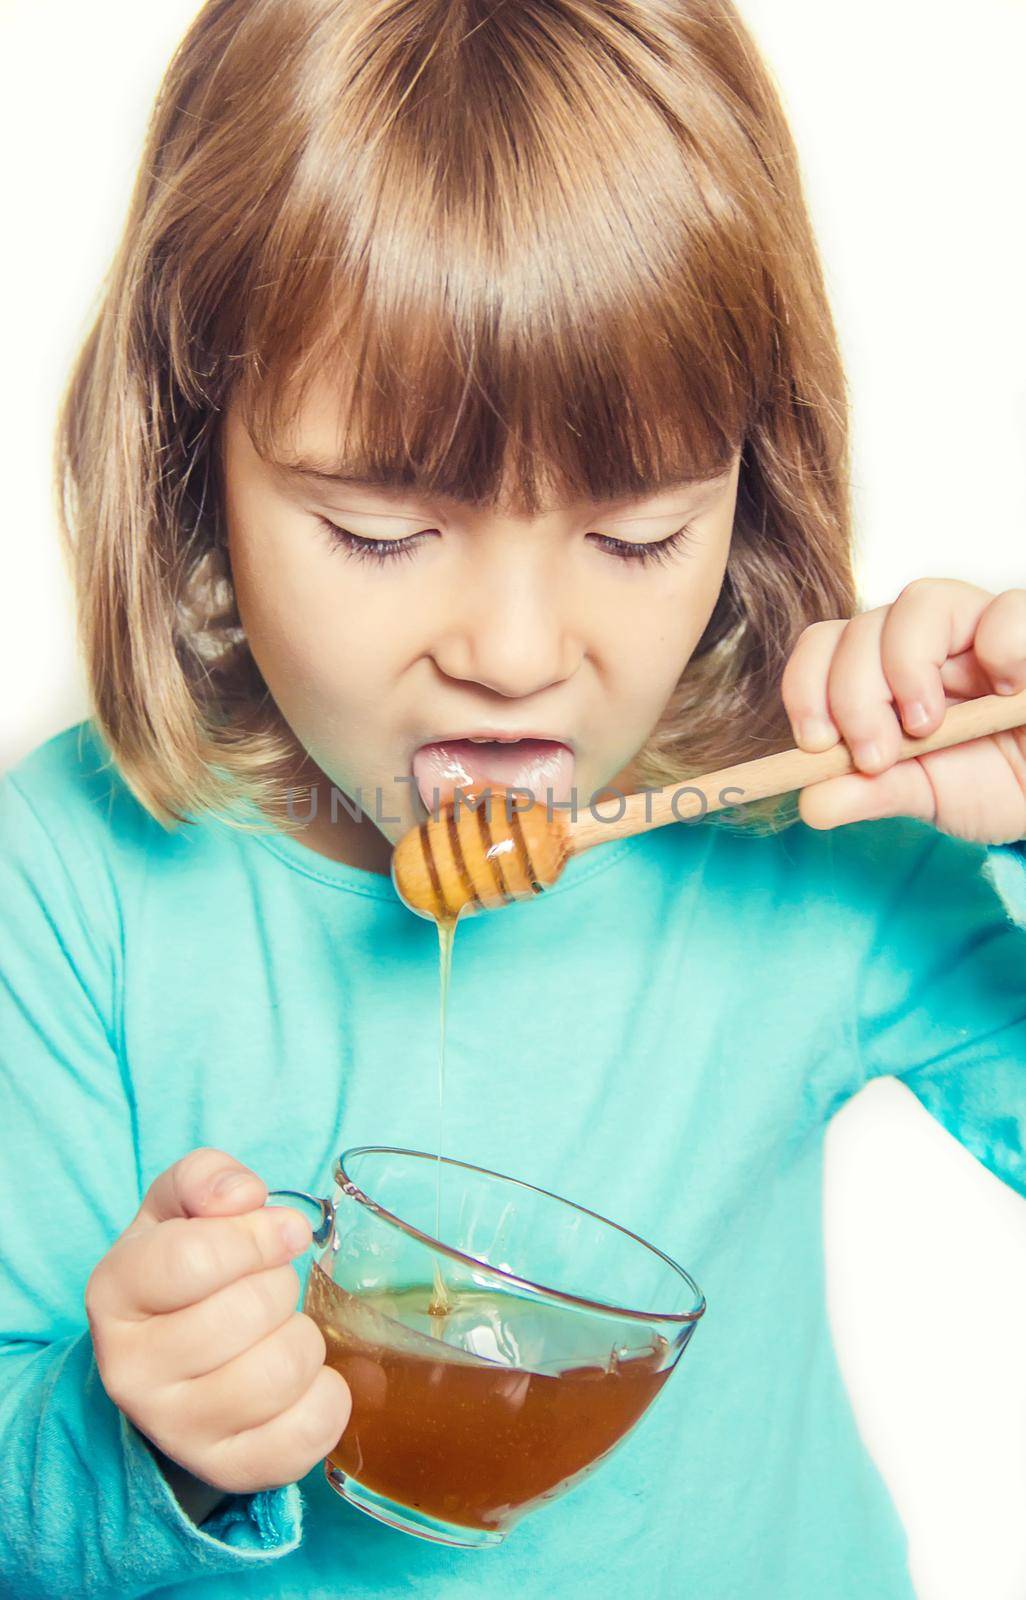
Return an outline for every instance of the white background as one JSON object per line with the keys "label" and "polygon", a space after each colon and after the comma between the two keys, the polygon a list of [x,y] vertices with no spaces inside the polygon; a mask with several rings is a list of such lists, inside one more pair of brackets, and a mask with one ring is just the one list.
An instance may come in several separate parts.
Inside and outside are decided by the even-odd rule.
{"label": "white background", "polygon": [[[861,605],[885,604],[915,575],[962,577],[994,590],[1026,584],[1026,333],[1023,206],[1026,3],[1004,0],[745,0],[741,7],[777,78],[797,139],[852,386]],[[826,1223],[832,1320],[860,1423],[909,1528],[917,1588],[925,1600],[1024,1600],[1026,1579],[1026,1207],[937,1126],[902,1087],[887,1081],[860,1095],[837,1118],[828,1137]],[[1,767],[87,712],[49,498],[49,454],[55,398],[120,227],[149,105],[171,50],[198,6],[191,0],[0,0],[4,179],[11,230],[2,263],[4,520],[0,558]]]}

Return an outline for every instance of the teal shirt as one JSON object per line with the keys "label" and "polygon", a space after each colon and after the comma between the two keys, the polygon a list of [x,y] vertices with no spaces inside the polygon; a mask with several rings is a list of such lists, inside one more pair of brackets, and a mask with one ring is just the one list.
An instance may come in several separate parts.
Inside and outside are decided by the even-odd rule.
{"label": "teal shirt", "polygon": [[436,930],[401,905],[388,878],[325,859],[285,835],[246,836],[210,820],[167,835],[130,796],[86,722],[43,744],[0,782],[0,1211],[4,1232],[0,1314],[0,1590],[20,1598],[147,1595],[322,1600],[417,1595],[439,1600],[503,1593],[538,1600],[566,1591],[598,1600],[907,1600],[912,1595],[901,1523],[855,1426],[828,1332],[821,1226],[822,1143],[831,1115],[872,1078],[893,1073],[992,1171],[1026,1194],[1026,850],[972,845],[907,819],[746,837],[702,821],[591,848],[542,896],[459,925],[449,1015],[445,1141],[448,1153],[550,1188],[635,1230],[693,1272],[709,1308],[668,1387],[618,1451],[568,1496],[527,1516],[497,1549],[451,1551],[391,1530],[335,1497],[318,1466],[296,1486],[232,1499],[200,1528],[182,1514],[141,1437],[102,1390],[83,1311],[83,1287],[158,1173],[197,1145],[221,1146],[275,1186],[331,1193],[333,1158],[362,1141],[432,1149],[437,1127],[438,955]]}

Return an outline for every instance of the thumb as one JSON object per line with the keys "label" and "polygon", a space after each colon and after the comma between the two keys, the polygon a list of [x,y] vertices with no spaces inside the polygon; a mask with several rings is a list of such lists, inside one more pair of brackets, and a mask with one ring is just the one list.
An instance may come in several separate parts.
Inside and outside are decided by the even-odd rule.
{"label": "thumb", "polygon": [[926,771],[918,758],[902,760],[879,774],[851,773],[807,786],[799,794],[798,807],[801,820],[814,829],[829,829],[852,822],[898,816],[915,818],[932,823],[936,816],[937,803],[933,788]]}
{"label": "thumb", "polygon": [[199,1147],[180,1159],[158,1176],[149,1187],[139,1211],[126,1233],[174,1218],[197,1216],[230,1216],[257,1209],[265,1203],[268,1188],[254,1171],[223,1151],[208,1147]]}

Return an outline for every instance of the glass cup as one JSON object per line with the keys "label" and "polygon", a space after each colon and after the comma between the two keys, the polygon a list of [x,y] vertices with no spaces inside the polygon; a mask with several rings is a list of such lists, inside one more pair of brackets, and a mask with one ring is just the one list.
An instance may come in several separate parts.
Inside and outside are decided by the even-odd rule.
{"label": "glass cup", "polygon": [[525,1512],[560,1495],[592,1471],[631,1430],[666,1383],[706,1307],[693,1278],[665,1254],[611,1221],[537,1187],[454,1159],[392,1147],[362,1146],[344,1151],[335,1168],[332,1200],[284,1188],[269,1195],[313,1210],[316,1248],[302,1306],[324,1333],[328,1363],[344,1376],[353,1395],[350,1422],[323,1465],[329,1483],[344,1499],[395,1528],[448,1545],[477,1548],[498,1544]]}

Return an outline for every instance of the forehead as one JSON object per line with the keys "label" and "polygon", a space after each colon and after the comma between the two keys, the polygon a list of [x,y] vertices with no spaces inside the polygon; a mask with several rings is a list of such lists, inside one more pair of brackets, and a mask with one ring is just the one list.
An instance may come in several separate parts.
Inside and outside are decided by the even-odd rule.
{"label": "forehead", "polygon": [[[482,509],[479,503],[469,497],[437,491],[396,474],[363,467],[360,462],[307,454],[287,459],[272,458],[267,461],[283,483],[337,491],[346,489],[389,500],[421,505],[445,503],[455,509]],[[608,506],[661,499],[673,494],[696,490],[726,481],[731,471],[729,466],[711,475],[676,474],[649,480],[642,487],[635,486],[628,492],[604,497],[601,503]],[[520,510],[514,485],[506,484],[495,502],[495,509]],[[540,515],[566,508],[567,501],[550,488],[540,508]]]}
{"label": "forehead", "polygon": [[[611,507],[695,491],[727,479],[736,465],[739,451],[728,446],[699,462],[683,443],[664,450],[657,464],[639,472],[626,448],[620,472],[607,455],[601,493],[587,494],[564,484],[536,454],[530,462],[534,496],[524,496],[516,446],[507,449],[499,486],[485,497],[468,489],[463,481],[441,483],[419,468],[411,453],[393,441],[364,444],[350,433],[347,410],[337,388],[321,377],[310,382],[290,403],[286,392],[273,398],[269,410],[243,410],[242,419],[252,446],[284,486],[304,491],[355,491],[374,499],[403,502],[413,507],[443,505],[454,510],[506,510],[515,515],[531,506],[538,515],[585,503]],[[439,432],[449,425],[440,420]]]}

